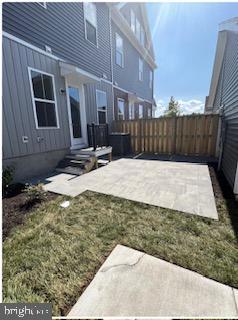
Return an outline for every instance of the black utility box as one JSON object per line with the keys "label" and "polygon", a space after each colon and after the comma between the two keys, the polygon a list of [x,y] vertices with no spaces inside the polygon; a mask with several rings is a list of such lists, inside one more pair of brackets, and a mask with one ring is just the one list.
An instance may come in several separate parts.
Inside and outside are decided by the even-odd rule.
{"label": "black utility box", "polygon": [[113,155],[126,155],[131,153],[131,146],[130,137],[130,133],[120,133],[114,132],[109,135],[109,143],[111,147],[112,145],[112,151]]}

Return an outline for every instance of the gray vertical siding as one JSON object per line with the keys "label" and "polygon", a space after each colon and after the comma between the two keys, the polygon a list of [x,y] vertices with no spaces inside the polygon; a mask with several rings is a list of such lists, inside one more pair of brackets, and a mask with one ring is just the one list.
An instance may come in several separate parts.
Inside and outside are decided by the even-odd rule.
{"label": "gray vertical siding", "polygon": [[[28,155],[31,154],[56,150],[67,148],[70,146],[70,141],[66,100],[66,96],[60,94],[60,88],[65,88],[64,78],[61,78],[58,61],[37,52],[14,41],[7,38],[3,37],[3,127],[3,151],[4,159]],[[33,106],[30,88],[30,83],[28,73],[28,66],[54,75],[57,105],[60,129],[36,129],[36,127],[33,110]],[[29,143],[23,143],[22,137],[26,135],[29,139]],[[38,136],[44,139],[40,142],[36,141]]]}
{"label": "gray vertical siding", "polygon": [[[117,82],[118,86],[124,89],[136,93],[140,97],[144,99],[148,100],[152,102],[153,96],[153,90],[149,86],[149,71],[151,70],[147,62],[144,60],[144,76],[143,81],[139,81],[139,76],[138,72],[139,68],[138,66],[139,62],[139,57],[143,58],[133,46],[127,38],[112,21],[112,38],[113,58],[112,56],[113,62],[113,70],[114,82]],[[115,63],[115,36],[117,32],[123,39],[124,49],[124,68],[121,67]]]}
{"label": "gray vertical siding", "polygon": [[224,148],[221,163],[221,167],[228,181],[233,188],[234,184],[238,158],[238,33],[228,32],[228,39],[224,58],[222,72],[220,75],[218,86],[215,99],[215,108],[217,108],[222,104],[224,108],[223,118],[223,122],[226,129],[225,134]]}
{"label": "gray vertical siding", "polygon": [[93,84],[88,84],[84,86],[85,98],[86,108],[86,112],[87,122],[88,124],[93,123],[91,122],[97,123],[97,114],[96,95],[96,89],[106,92],[107,96],[107,120],[110,125],[113,119],[113,98],[112,85],[108,83],[107,83],[102,80],[101,82]]}
{"label": "gray vertical siding", "polygon": [[105,73],[108,80],[111,80],[111,64],[109,22],[109,11],[108,6],[104,3],[96,3],[97,12],[98,40],[98,47],[91,43],[85,39],[85,31],[83,7],[83,2],[63,2],[59,3],[47,2],[47,10],[35,2],[25,3],[13,2],[13,3],[3,3],[3,30],[44,50],[46,45],[51,47],[52,53],[66,60],[99,77]]}

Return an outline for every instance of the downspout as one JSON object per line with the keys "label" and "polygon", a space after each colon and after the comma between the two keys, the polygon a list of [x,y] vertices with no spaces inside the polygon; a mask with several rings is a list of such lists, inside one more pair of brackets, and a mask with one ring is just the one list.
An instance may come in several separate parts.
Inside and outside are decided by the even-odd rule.
{"label": "downspout", "polygon": [[112,94],[112,98],[113,102],[112,100],[113,114],[113,120],[115,120],[114,107],[114,92],[113,87],[114,81],[113,64],[113,56],[112,39],[112,24],[111,11],[111,7],[109,7],[109,28],[110,44],[110,48],[111,64],[111,81],[112,85],[111,86]]}

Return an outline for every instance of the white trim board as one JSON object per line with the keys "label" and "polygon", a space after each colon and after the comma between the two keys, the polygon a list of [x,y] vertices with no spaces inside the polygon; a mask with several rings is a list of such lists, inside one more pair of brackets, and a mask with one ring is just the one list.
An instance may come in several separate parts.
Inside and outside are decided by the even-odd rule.
{"label": "white trim board", "polygon": [[[53,129],[60,129],[59,122],[58,109],[56,91],[55,84],[55,80],[54,75],[38,69],[33,68],[28,66],[28,72],[30,85],[31,95],[33,110],[35,121],[36,129],[39,130],[44,129],[42,130]],[[54,100],[50,100],[42,99],[35,98],[33,88],[32,80],[31,71],[35,71],[41,73],[39,74],[44,74],[50,76],[52,79],[53,90],[54,96]],[[55,109],[56,121],[57,126],[53,127],[39,127],[37,116],[36,108],[36,104],[35,102],[36,100],[39,101],[51,103],[55,105]]]}
{"label": "white trim board", "polygon": [[[2,33],[3,37],[5,37],[31,49],[42,54],[50,57],[56,60],[67,63],[64,59],[62,59],[57,56],[43,50],[34,45],[31,44],[19,38],[8,33],[4,31]],[[76,68],[85,74],[90,75],[90,76],[95,78],[95,80],[99,81],[103,81],[112,84],[112,82],[103,78],[100,78],[92,74],[77,67]]]}
{"label": "white trim board", "polygon": [[[120,87],[115,85],[113,85],[113,88],[115,88],[123,92],[130,94],[135,94],[136,96],[136,93],[131,92]],[[153,105],[153,101],[150,101],[146,99],[139,97],[138,95],[137,98],[145,102],[149,103]]]}
{"label": "white trim board", "polygon": [[2,33],[3,37],[5,37],[16,42],[25,46],[40,53],[50,57],[54,59],[64,61],[64,60],[58,57],[57,56],[45,51],[42,49],[38,48],[38,47],[27,42],[19,38],[8,33],[4,31]]}

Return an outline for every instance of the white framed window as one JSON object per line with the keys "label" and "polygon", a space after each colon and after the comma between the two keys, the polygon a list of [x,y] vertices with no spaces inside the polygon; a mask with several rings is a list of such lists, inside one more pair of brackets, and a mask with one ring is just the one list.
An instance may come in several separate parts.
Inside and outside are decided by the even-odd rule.
{"label": "white framed window", "polygon": [[149,74],[149,88],[151,88],[152,90],[153,82],[153,73],[150,69]]}
{"label": "white framed window", "polygon": [[41,6],[46,9],[47,7],[47,3],[45,2],[35,2]]}
{"label": "white framed window", "polygon": [[135,118],[135,112],[134,103],[130,102],[129,105],[129,119],[131,120]]}
{"label": "white framed window", "polygon": [[123,45],[123,41],[122,37],[118,34],[116,32],[116,57],[115,55],[116,64],[122,67],[124,67],[124,54]]}
{"label": "white framed window", "polygon": [[51,129],[59,128],[58,114],[57,107],[55,86],[54,77],[53,75],[39,70],[35,69],[29,67],[28,69],[31,91],[32,99],[34,115],[37,129]]}
{"label": "white framed window", "polygon": [[145,33],[143,28],[141,25],[140,34],[140,42],[144,47],[145,45]]}
{"label": "white framed window", "polygon": [[86,39],[92,43],[97,46],[97,21],[96,6],[94,3],[90,2],[84,2],[84,13],[85,31],[85,35]]}
{"label": "white framed window", "polygon": [[143,81],[143,61],[140,57],[139,59],[139,80],[142,81]]}
{"label": "white framed window", "polygon": [[139,21],[136,17],[135,33],[138,40],[140,41],[141,33],[141,26]]}
{"label": "white framed window", "polygon": [[143,105],[139,104],[139,119],[143,118]]}
{"label": "white framed window", "polygon": [[124,99],[120,98],[117,99],[118,113],[118,120],[124,120],[125,118],[125,103]]}
{"label": "white framed window", "polygon": [[134,12],[131,8],[130,13],[130,25],[133,32],[135,33],[136,29],[136,17]]}
{"label": "white framed window", "polygon": [[98,120],[98,124],[103,124],[107,123],[107,96],[105,91],[97,90],[96,91],[96,100],[97,108]]}

